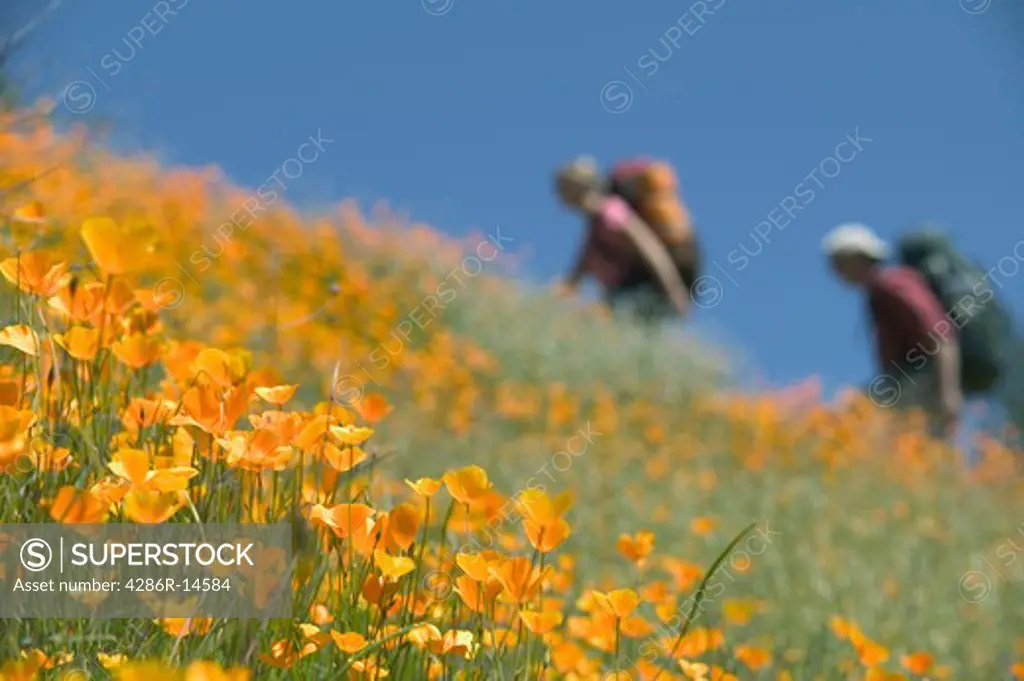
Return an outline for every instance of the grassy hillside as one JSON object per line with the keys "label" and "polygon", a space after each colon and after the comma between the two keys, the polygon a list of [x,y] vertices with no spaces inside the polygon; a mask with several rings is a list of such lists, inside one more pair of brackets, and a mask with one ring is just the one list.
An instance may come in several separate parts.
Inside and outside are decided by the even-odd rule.
{"label": "grassy hillside", "polygon": [[497,225],[460,244],[382,213],[367,218],[347,204],[324,216],[301,215],[279,198],[228,185],[215,169],[173,169],[104,152],[82,130],[58,135],[41,112],[19,111],[0,119],[0,217],[3,236],[0,375],[0,522],[293,523],[296,553],[292,619],[6,619],[0,630],[0,678],[312,678],[790,679],[1005,678],[1024,657],[1024,502],[1010,453],[989,441],[985,463],[970,475],[960,470],[958,453],[925,438],[916,420],[898,420],[857,397],[795,413],[778,401],[730,396],[721,389],[729,377],[719,353],[679,334],[653,334],[581,307],[523,291],[512,282],[517,234]]}

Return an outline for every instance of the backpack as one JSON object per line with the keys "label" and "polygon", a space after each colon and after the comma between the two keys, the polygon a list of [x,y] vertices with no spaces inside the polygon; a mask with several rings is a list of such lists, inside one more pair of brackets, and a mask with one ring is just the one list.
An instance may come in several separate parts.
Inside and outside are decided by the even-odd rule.
{"label": "backpack", "polygon": [[1007,310],[996,297],[985,270],[959,253],[945,236],[935,231],[921,231],[905,235],[898,244],[899,262],[916,270],[922,275],[958,330],[961,359],[961,385],[965,396],[991,391],[1005,371],[1005,353],[1009,348],[1013,332],[1013,321]]}
{"label": "backpack", "polygon": [[667,244],[675,244],[687,237],[690,230],[690,216],[679,196],[679,185],[676,173],[670,164],[662,161],[645,159],[637,161],[628,161],[620,164],[611,171],[607,191],[622,198],[658,235]]}

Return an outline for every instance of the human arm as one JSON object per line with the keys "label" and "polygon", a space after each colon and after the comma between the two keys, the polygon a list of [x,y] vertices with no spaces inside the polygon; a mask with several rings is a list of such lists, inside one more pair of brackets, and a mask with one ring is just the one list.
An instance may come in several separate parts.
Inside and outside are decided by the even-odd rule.
{"label": "human arm", "polygon": [[[555,289],[556,294],[562,297],[574,295],[578,289],[582,281],[590,271],[590,264],[592,253],[591,236],[588,231],[585,242],[579,250],[573,265],[564,278],[556,284]],[[600,214],[604,207],[603,196],[596,192],[589,192],[580,199],[579,210],[586,219],[588,223]]]}
{"label": "human arm", "polygon": [[588,273],[588,248],[584,247],[579,252],[573,265],[567,274],[559,281],[554,285],[554,294],[559,297],[566,298],[574,296],[577,292],[582,281]]}
{"label": "human arm", "polygon": [[576,291],[587,273],[587,249],[585,248],[580,250],[575,262],[563,281],[562,285],[568,290],[572,292]]}
{"label": "human arm", "polygon": [[962,392],[960,374],[960,354],[957,342],[943,342],[936,357],[940,397],[940,401],[947,426],[952,426],[956,424],[964,400]]}

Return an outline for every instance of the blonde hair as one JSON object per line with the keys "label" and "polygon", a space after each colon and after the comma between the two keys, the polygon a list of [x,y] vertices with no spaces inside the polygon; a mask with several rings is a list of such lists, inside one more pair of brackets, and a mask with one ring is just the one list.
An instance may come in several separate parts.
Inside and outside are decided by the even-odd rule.
{"label": "blonde hair", "polygon": [[589,156],[581,156],[559,168],[555,176],[556,184],[560,185],[564,183],[589,187],[596,186],[600,180],[600,173],[596,160]]}

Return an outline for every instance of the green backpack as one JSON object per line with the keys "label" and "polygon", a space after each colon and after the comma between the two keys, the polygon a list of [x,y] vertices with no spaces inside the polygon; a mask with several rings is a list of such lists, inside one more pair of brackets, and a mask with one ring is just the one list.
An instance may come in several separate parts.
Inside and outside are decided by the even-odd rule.
{"label": "green backpack", "polygon": [[1013,334],[1013,319],[997,298],[984,269],[962,255],[942,233],[929,230],[911,233],[903,237],[898,244],[899,262],[918,271],[925,279],[958,329],[961,358],[961,385],[965,396],[987,392],[997,384],[1005,369],[1005,354],[1008,350]]}

